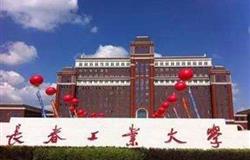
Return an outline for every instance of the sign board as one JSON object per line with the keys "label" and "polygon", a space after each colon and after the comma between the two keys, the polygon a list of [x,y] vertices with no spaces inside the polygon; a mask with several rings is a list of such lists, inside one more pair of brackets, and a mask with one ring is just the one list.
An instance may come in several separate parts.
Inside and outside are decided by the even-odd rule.
{"label": "sign board", "polygon": [[250,148],[250,131],[238,131],[236,125],[226,125],[224,119],[158,119],[114,118],[12,118],[9,123],[0,123],[0,145],[9,145],[42,146],[107,146],[124,147],[167,148],[192,148],[207,149],[230,148]]}

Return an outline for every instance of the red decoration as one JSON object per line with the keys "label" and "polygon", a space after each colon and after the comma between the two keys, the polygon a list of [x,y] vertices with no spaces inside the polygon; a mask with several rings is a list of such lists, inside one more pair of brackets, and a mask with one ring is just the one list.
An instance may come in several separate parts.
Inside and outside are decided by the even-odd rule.
{"label": "red decoration", "polygon": [[79,100],[76,98],[74,98],[71,100],[71,104],[75,104],[75,105],[79,103]]}
{"label": "red decoration", "polygon": [[98,113],[97,116],[100,117],[104,117],[104,113],[100,112],[102,113]]}
{"label": "red decoration", "polygon": [[168,101],[165,101],[162,105],[161,107],[165,109],[166,110],[169,106],[170,105]]}
{"label": "red decoration", "polygon": [[155,118],[159,118],[160,117],[158,112],[154,112],[156,113],[153,113],[152,117]]}
{"label": "red decoration", "polygon": [[50,96],[50,95],[54,95],[56,93],[56,89],[53,87],[48,87],[45,92],[46,92],[46,94]]}
{"label": "red decoration", "polygon": [[161,115],[164,114],[165,110],[166,112],[165,108],[161,107],[160,106],[157,112]]}
{"label": "red decoration", "polygon": [[152,118],[156,118],[156,114],[154,112],[152,115]]}
{"label": "red decoration", "polygon": [[77,110],[77,114],[79,117],[83,117],[86,113],[84,110],[80,108],[80,109]]}
{"label": "red decoration", "polygon": [[74,113],[75,109],[75,108],[72,104],[69,108],[70,112],[73,113]]}
{"label": "red decoration", "polygon": [[168,96],[167,100],[169,100],[167,101],[173,103],[177,101],[177,97],[175,93],[175,91],[172,95]]}
{"label": "red decoration", "polygon": [[181,80],[185,81],[190,80],[193,76],[193,70],[190,68],[183,68],[185,69],[181,69],[179,72],[178,76]]}
{"label": "red decoration", "polygon": [[95,112],[93,113],[89,116],[95,118],[97,115]]}
{"label": "red decoration", "polygon": [[70,103],[73,97],[71,95],[67,94],[68,95],[65,95],[63,99],[64,99],[64,102],[69,103]]}
{"label": "red decoration", "polygon": [[29,81],[32,85],[37,87],[41,84],[43,83],[43,77],[40,75],[35,75],[31,76],[31,78],[29,80]]}
{"label": "red decoration", "polygon": [[175,85],[175,89],[179,91],[185,90],[187,87],[186,83],[183,81],[178,81]]}

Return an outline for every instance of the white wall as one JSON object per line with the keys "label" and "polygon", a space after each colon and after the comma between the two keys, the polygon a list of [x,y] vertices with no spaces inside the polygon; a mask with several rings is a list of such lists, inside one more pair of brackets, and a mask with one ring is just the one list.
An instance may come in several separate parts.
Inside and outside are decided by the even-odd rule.
{"label": "white wall", "polygon": [[[21,145],[34,146],[49,146],[47,145],[56,146],[109,146],[126,147],[126,143],[128,143],[130,138],[128,137],[122,137],[122,135],[129,132],[129,128],[133,123],[136,128],[140,128],[136,139],[138,143],[138,147],[153,148],[189,148],[212,149],[210,142],[207,139],[207,129],[212,127],[214,124],[219,126],[222,135],[218,137],[218,141],[223,141],[219,148],[250,148],[250,131],[237,131],[237,127],[234,125],[226,125],[224,119],[147,119],[113,118],[12,118],[10,123],[0,123],[0,145],[7,145],[8,143],[6,136],[13,133],[17,124],[21,124],[20,132],[22,132],[22,136],[21,140],[25,142]],[[56,125],[62,128],[59,134],[62,138],[66,138],[66,140],[58,140],[58,144],[44,144],[43,142],[48,140],[48,136]],[[177,139],[188,142],[185,144],[179,144],[173,141],[170,143],[163,143],[169,138],[167,135],[171,128],[179,132],[175,135]],[[86,138],[90,137],[91,132],[100,131],[97,135],[98,139],[94,141],[90,141]]]}

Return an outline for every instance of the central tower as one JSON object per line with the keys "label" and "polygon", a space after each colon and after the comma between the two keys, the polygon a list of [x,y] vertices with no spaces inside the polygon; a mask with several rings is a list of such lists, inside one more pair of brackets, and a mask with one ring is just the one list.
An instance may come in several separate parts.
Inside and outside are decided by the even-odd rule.
{"label": "central tower", "polygon": [[131,117],[135,117],[142,118],[149,117],[152,115],[154,106],[154,45],[153,43],[148,36],[137,36],[135,40],[131,43],[130,48],[131,73],[130,94],[130,115]]}

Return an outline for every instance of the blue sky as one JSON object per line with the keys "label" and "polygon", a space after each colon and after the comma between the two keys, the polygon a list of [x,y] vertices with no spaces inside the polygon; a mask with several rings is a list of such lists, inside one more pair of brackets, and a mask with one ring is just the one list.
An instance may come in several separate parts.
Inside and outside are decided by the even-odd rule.
{"label": "blue sky", "polygon": [[[1,66],[2,73],[13,71],[25,79],[28,79],[31,74],[38,73],[43,74],[47,83],[50,84],[56,82],[56,73],[66,66],[72,66],[74,63],[74,58],[81,53],[90,54],[96,53],[100,45],[104,46],[109,45],[117,47],[124,47],[128,52],[129,42],[133,40],[136,35],[149,35],[156,44],[156,52],[165,55],[202,55],[205,53],[214,59],[214,64],[223,65],[231,71],[235,92],[237,110],[250,107],[250,70],[249,72],[250,65],[249,61],[250,57],[250,17],[249,13],[250,7],[250,2],[246,0],[181,0],[183,1],[169,0],[146,1],[142,0],[108,0],[104,1],[90,0],[76,1],[78,0],[70,0],[50,1],[46,0],[42,1],[38,4],[29,4],[33,1],[24,0],[9,2],[9,0],[0,0],[4,4],[0,11],[0,54],[10,54],[9,50],[17,42],[23,42],[18,46],[26,46],[26,52],[30,53],[32,58],[27,58],[26,61],[18,64],[7,64],[3,62]],[[26,85],[12,83],[11,87],[21,89]],[[32,53],[31,47],[35,48],[36,53]]]}

